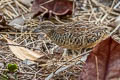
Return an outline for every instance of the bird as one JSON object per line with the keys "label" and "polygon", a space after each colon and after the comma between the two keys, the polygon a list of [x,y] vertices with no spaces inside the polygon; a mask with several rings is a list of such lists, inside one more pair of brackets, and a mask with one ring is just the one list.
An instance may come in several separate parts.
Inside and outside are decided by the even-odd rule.
{"label": "bird", "polygon": [[100,42],[100,41],[105,39],[110,33],[111,28],[110,30],[108,27],[104,26],[98,26],[92,23],[87,23],[83,21],[80,21],[74,22],[70,24],[63,26],[58,26],[53,23],[54,22],[48,21],[45,21],[41,22],[36,30],[39,30],[46,34],[50,39],[53,42],[57,45],[63,48],[69,49],[71,50],[80,51],[81,54],[81,50],[87,48],[92,48]]}

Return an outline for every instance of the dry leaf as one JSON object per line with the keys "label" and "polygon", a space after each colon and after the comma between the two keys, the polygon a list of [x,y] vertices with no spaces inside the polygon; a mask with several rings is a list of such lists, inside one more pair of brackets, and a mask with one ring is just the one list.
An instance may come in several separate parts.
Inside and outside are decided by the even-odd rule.
{"label": "dry leaf", "polygon": [[[19,16],[19,17],[14,18],[16,19],[11,20],[11,22],[7,25],[14,26],[14,28],[19,29],[20,30],[24,28],[20,25],[23,25],[24,23],[24,21],[23,16]],[[33,13],[26,13],[25,15],[24,13],[24,18],[27,19],[33,16]]]}
{"label": "dry leaf", "polygon": [[73,3],[72,1],[64,0],[34,0],[32,8],[32,11],[36,14],[40,13],[38,12],[43,12],[46,10],[42,8],[41,9],[40,5],[47,9],[48,11],[49,12],[56,15],[61,15],[72,14],[73,5],[72,7]]}
{"label": "dry leaf", "polygon": [[120,44],[115,41],[110,37],[111,38],[108,38],[97,45],[93,50],[88,57],[88,58],[85,65],[84,64],[83,70],[80,75],[80,76],[79,80],[120,80]]}
{"label": "dry leaf", "polygon": [[[15,46],[9,45],[10,50],[20,59],[25,60],[27,59],[32,60],[36,60],[41,57],[43,56],[43,55],[36,53],[30,50],[23,47],[17,46]],[[18,45],[18,44],[6,38],[5,39],[7,40],[8,44]]]}

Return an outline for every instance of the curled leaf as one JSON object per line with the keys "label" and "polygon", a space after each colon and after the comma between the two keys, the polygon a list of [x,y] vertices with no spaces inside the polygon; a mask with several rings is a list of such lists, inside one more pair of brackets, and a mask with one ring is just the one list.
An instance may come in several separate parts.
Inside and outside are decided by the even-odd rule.
{"label": "curled leaf", "polygon": [[73,3],[72,1],[64,0],[34,0],[32,8],[32,11],[36,14],[38,14],[40,12],[45,12],[47,10],[49,11],[46,13],[51,13],[55,15],[61,15],[72,14],[73,5],[72,7]]}
{"label": "curled leaf", "polygon": [[6,38],[5,39],[7,40],[8,44],[14,44],[12,45],[9,45],[10,50],[16,55],[16,57],[22,60],[26,60],[27,59],[32,60],[36,60],[41,57],[44,56],[38,53],[36,53],[30,50],[23,47],[17,46],[12,46],[15,45],[16,45],[18,44]]}
{"label": "curled leaf", "polygon": [[83,70],[80,75],[80,79],[78,80],[119,80],[120,78],[120,44],[115,41],[110,37],[111,38],[108,38],[97,45],[93,50],[88,57],[88,58],[85,65],[84,64]]}

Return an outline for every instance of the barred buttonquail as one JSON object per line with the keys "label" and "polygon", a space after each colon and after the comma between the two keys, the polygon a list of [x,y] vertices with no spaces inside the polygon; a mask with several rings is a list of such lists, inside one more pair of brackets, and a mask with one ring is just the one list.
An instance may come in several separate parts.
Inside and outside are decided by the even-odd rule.
{"label": "barred buttonquail", "polygon": [[84,48],[91,48],[93,47],[102,40],[106,38],[108,35],[110,31],[107,27],[94,27],[96,26],[90,23],[86,24],[85,22],[76,22],[70,25],[58,27],[53,23],[49,21],[45,21],[41,23],[40,24],[40,30],[44,32],[53,42],[62,47],[65,48],[73,50],[80,50]]}

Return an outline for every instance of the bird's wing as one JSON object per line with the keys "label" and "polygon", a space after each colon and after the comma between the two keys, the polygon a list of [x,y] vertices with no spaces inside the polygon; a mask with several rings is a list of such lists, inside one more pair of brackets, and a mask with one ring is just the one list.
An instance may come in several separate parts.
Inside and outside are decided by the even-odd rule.
{"label": "bird's wing", "polygon": [[61,34],[70,33],[74,34],[75,37],[76,35],[76,37],[80,35],[80,36],[84,34],[85,35],[88,31],[94,27],[96,27],[94,25],[90,23],[80,22],[74,22],[74,23],[66,25],[67,26],[62,26],[56,29],[56,32]]}

